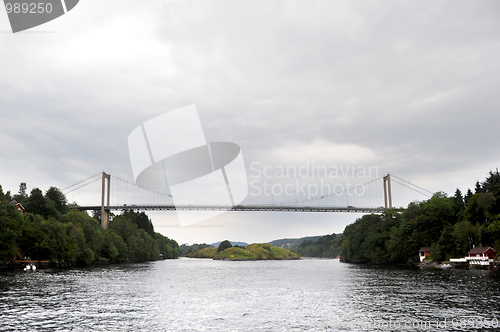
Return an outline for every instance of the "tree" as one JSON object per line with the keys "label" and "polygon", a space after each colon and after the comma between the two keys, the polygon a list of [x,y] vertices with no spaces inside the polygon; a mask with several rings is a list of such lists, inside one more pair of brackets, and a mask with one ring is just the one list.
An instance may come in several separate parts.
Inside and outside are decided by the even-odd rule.
{"label": "tree", "polygon": [[483,212],[485,219],[485,223],[488,223],[488,218],[493,207],[496,201],[496,199],[493,193],[491,192],[487,192],[489,193],[480,194],[477,200],[478,205],[483,211]]}
{"label": "tree", "polygon": [[21,216],[17,210],[14,206],[9,204],[5,205],[1,204],[0,207],[0,260],[8,260],[15,256],[16,252],[16,246],[19,239],[23,234],[22,230],[23,220]]}
{"label": "tree", "polygon": [[382,264],[392,262],[387,248],[387,244],[390,239],[390,234],[391,228],[399,223],[399,219],[393,210],[383,215],[365,215],[355,221],[356,222],[346,227],[343,233],[342,238],[341,256],[344,261],[356,263],[367,263]]}
{"label": "tree", "polygon": [[430,256],[433,261],[444,261],[452,257],[461,256],[464,254],[462,253],[457,253],[456,248],[455,240],[453,236],[454,228],[452,225],[446,225],[441,233],[439,240],[431,246]]}
{"label": "tree", "polygon": [[223,240],[225,241],[222,241],[219,245],[217,249],[217,253],[218,253],[224,250],[232,247],[232,244],[227,240]]}
{"label": "tree", "polygon": [[155,232],[154,231],[154,227],[149,217],[143,212],[135,212],[132,210],[126,210],[122,212],[122,216],[126,217],[128,219],[139,227],[139,229],[142,229],[147,232],[150,236],[154,237]]}
{"label": "tree", "polygon": [[27,187],[25,182],[21,182],[19,188],[19,192],[18,192],[22,199],[27,198],[27,192],[26,194]]}
{"label": "tree", "polygon": [[62,192],[61,190],[57,188],[52,186],[46,191],[46,195],[45,196],[49,198],[54,204],[56,210],[60,212],[62,214],[66,214],[64,213],[68,212],[67,201],[66,197]]}
{"label": "tree", "polygon": [[456,240],[456,248],[457,252],[461,253],[464,255],[471,249],[472,249],[474,245],[478,240],[478,225],[473,225],[469,220],[464,220],[454,225],[453,235]]}
{"label": "tree", "polygon": [[467,191],[467,192],[464,198],[464,204],[467,206],[469,203],[473,195],[473,194],[470,188]]}
{"label": "tree", "polygon": [[465,207],[464,202],[461,191],[457,188],[455,194],[453,198],[455,213],[458,215]]}
{"label": "tree", "polygon": [[[489,175],[483,183],[482,186],[485,192],[488,193],[492,193],[496,198],[500,198],[500,174],[498,170],[498,168],[495,172],[489,171]],[[500,212],[500,199],[497,199],[495,203],[493,205],[491,209],[491,212],[495,214],[499,214]]]}
{"label": "tree", "polygon": [[429,200],[424,201],[419,204],[419,213],[413,222],[413,226],[416,231],[414,238],[416,242],[423,246],[429,246],[438,240],[444,226],[448,224],[453,224],[455,213],[452,202],[447,198],[446,194],[439,192],[432,196]]}
{"label": "tree", "polygon": [[484,192],[484,190],[479,182],[480,181],[476,181],[475,190],[475,194],[482,193]]}
{"label": "tree", "polygon": [[46,203],[46,201],[41,190],[38,188],[34,188],[31,192],[29,197],[27,200],[25,207],[27,212],[40,215],[46,217],[47,217],[48,213],[48,209]]}
{"label": "tree", "polygon": [[13,199],[20,203],[24,203],[28,196],[26,192],[27,189],[26,184],[25,182],[21,182],[19,188],[18,194],[14,195]]}

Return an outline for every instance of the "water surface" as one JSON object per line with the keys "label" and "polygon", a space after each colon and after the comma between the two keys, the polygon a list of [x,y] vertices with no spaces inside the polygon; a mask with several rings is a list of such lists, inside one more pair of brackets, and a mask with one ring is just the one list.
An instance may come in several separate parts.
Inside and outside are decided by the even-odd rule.
{"label": "water surface", "polygon": [[0,271],[0,331],[46,330],[59,331],[135,331],[139,330],[156,331],[380,331],[398,330],[419,331],[429,330],[454,331],[496,331],[500,314],[500,279],[493,271],[475,270],[427,270],[345,264],[333,259],[307,259],[296,261],[270,261],[232,262],[197,259],[178,259],[139,264],[130,264],[68,269],[49,269],[33,271]]}

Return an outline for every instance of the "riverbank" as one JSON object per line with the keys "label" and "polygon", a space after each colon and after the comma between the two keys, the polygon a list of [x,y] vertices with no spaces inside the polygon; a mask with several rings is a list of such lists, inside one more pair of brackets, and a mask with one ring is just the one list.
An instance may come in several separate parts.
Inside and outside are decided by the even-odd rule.
{"label": "riverbank", "polygon": [[136,260],[122,259],[116,260],[106,259],[102,258],[94,261],[89,264],[82,262],[74,260],[67,261],[63,260],[56,261],[44,260],[20,260],[4,261],[0,261],[0,269],[22,269],[28,265],[34,265],[37,269],[52,268],[58,268],[60,269],[78,267],[82,267],[98,265],[126,264],[142,263],[147,262],[152,262],[165,259],[166,258],[161,258],[150,260]]}

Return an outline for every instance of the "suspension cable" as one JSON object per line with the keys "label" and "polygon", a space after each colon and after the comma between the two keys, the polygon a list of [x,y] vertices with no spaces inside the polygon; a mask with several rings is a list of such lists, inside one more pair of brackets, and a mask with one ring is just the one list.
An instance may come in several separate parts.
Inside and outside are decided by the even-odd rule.
{"label": "suspension cable", "polygon": [[78,182],[72,185],[61,190],[62,191],[63,191],[72,187],[88,180],[92,178],[101,174],[102,173],[98,173],[84,180]]}
{"label": "suspension cable", "polygon": [[[410,187],[398,181],[391,179],[392,181],[397,183],[403,186],[419,193],[428,197],[430,197],[429,195],[420,191]],[[392,177],[392,174],[391,175]]]}
{"label": "suspension cable", "polygon": [[71,190],[65,193],[66,196],[67,194],[77,190],[90,184],[102,179],[98,178],[96,179],[95,180],[85,184],[81,186]]}
{"label": "suspension cable", "polygon": [[413,184],[396,176],[392,174],[391,173],[391,177],[397,178],[398,179],[415,187],[427,192],[431,194],[435,194],[434,193],[430,191]]}

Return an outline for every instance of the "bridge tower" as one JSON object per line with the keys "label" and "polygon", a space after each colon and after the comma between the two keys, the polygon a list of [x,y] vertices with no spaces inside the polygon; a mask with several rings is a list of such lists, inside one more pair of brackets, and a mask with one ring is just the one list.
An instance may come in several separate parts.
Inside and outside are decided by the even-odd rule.
{"label": "bridge tower", "polygon": [[[110,175],[105,173],[106,172],[102,172],[102,190],[101,211],[101,227],[104,229],[108,229],[109,225],[109,216],[110,212],[109,208],[110,202]],[[107,203],[105,207],[105,204],[105,191],[107,191]],[[106,179],[107,181],[107,190],[105,190],[106,188]]]}
{"label": "bridge tower", "polygon": [[388,174],[384,177],[383,178],[384,192],[385,208],[392,208],[392,200],[391,185],[390,174]]}

